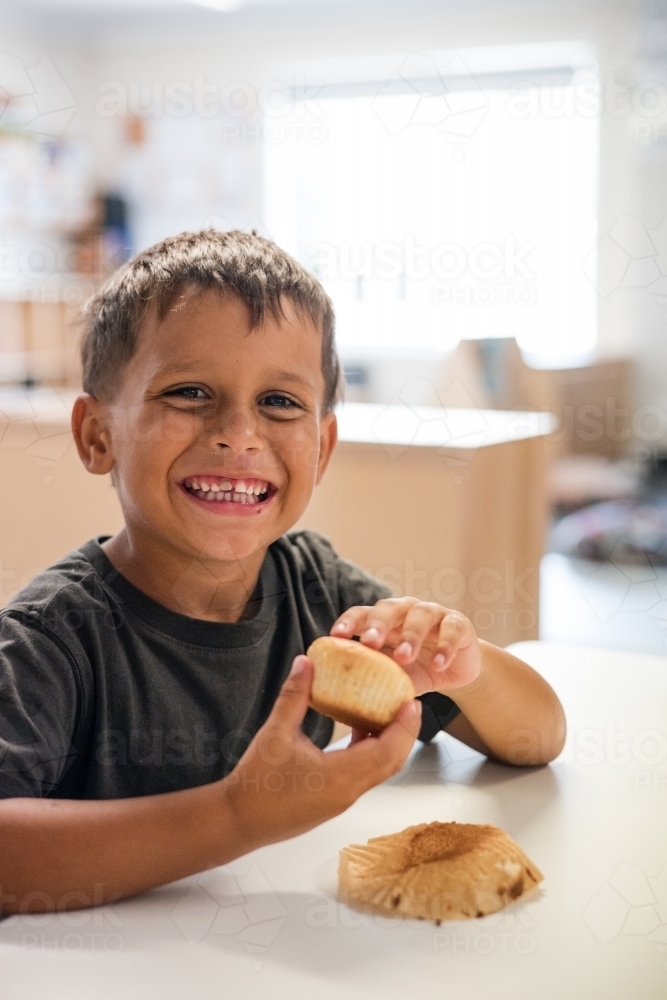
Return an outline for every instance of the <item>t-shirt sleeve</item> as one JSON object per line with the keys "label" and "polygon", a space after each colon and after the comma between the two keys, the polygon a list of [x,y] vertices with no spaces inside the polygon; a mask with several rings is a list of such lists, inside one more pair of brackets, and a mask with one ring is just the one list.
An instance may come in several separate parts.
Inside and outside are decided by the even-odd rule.
{"label": "t-shirt sleeve", "polygon": [[0,616],[0,798],[19,797],[40,797],[48,795],[57,787],[75,755],[73,741],[78,717],[79,689],[76,666],[60,643],[47,632],[29,623],[21,616],[6,614]]}
{"label": "t-shirt sleeve", "polygon": [[299,572],[304,575],[306,600],[313,605],[326,605],[334,620],[350,607],[357,605],[373,605],[382,599],[393,596],[391,589],[355,564],[342,558],[336,553],[328,539],[319,532],[301,529],[290,532],[285,538],[289,547],[300,553]]}
{"label": "t-shirt sleeve", "polygon": [[382,599],[392,597],[393,593],[389,587],[351,562],[337,557],[339,615],[352,606],[372,606]]}

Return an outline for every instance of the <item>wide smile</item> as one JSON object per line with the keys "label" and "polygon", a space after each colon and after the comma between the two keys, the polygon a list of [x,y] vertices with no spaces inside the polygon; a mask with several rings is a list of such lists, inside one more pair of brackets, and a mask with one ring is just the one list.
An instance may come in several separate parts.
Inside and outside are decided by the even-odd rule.
{"label": "wide smile", "polygon": [[241,514],[260,513],[277,493],[277,487],[267,480],[246,477],[242,479],[229,477],[209,475],[196,475],[187,477],[178,484],[187,496],[213,513],[228,513]]}

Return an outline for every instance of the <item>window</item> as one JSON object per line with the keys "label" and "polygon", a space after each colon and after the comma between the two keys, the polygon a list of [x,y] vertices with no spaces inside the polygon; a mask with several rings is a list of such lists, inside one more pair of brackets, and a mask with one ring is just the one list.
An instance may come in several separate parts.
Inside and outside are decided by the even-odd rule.
{"label": "window", "polygon": [[500,59],[503,69],[469,70],[479,56],[408,56],[384,82],[326,83],[290,107],[291,132],[283,121],[280,142],[265,141],[265,212],[268,232],[321,278],[337,309],[339,349],[345,359],[449,350],[462,338],[514,337],[525,352],[544,361],[562,361],[591,352],[596,340],[597,306],[593,279],[597,225],[597,84],[591,64],[559,56],[541,67],[525,69],[526,53],[523,46]]}

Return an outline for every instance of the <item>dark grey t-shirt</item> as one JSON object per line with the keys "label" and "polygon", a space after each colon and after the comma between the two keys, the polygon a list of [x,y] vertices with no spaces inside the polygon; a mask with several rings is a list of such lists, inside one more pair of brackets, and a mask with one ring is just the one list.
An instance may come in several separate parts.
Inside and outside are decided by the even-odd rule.
{"label": "dark grey t-shirt", "polygon": [[[231,624],[194,619],[172,612],[145,595],[114,569],[97,540],[90,541],[39,576],[0,613],[0,797],[35,796],[102,799],[151,794],[192,787],[216,780],[231,770],[270,711],[295,655],[304,651],[316,636],[328,633],[335,619],[351,605],[371,605],[391,593],[386,586],[335,554],[327,540],[314,532],[294,531],[268,548],[249,619]],[[435,695],[436,721],[425,705],[425,739],[456,715],[457,708],[449,699]],[[330,741],[333,722],[309,709],[302,730],[321,748]]]}

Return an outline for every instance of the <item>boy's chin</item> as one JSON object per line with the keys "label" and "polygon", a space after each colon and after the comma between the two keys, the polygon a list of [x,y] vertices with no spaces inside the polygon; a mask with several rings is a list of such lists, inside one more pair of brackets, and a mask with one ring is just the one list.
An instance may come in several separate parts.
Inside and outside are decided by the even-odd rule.
{"label": "boy's chin", "polygon": [[200,530],[188,533],[189,549],[197,553],[197,558],[223,563],[243,561],[266,551],[268,545],[284,532],[279,532],[274,538],[273,533],[269,533],[269,537],[264,538],[265,533],[249,530],[249,527],[242,526],[228,526],[215,532],[204,533]]}

